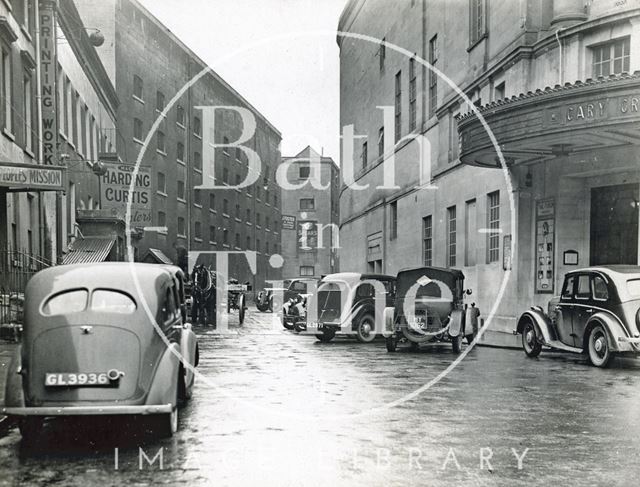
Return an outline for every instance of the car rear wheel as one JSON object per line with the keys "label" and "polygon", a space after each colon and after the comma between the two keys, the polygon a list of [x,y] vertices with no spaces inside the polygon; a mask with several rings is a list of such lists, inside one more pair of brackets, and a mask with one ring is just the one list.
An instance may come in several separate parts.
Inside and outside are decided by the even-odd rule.
{"label": "car rear wheel", "polygon": [[461,349],[462,341],[463,338],[462,335],[458,335],[454,337],[451,337],[452,343],[452,349],[454,353],[460,353]]}
{"label": "car rear wheel", "polygon": [[364,343],[369,343],[373,341],[376,337],[375,328],[375,320],[372,314],[367,313],[360,317],[357,323],[356,328],[356,337],[359,342]]}
{"label": "car rear wheel", "polygon": [[522,344],[525,354],[529,357],[533,358],[538,356],[542,350],[542,346],[538,339],[535,327],[532,322],[528,320],[524,325],[522,333]]}
{"label": "car rear wheel", "polygon": [[597,367],[607,367],[613,358],[613,354],[609,346],[608,339],[606,331],[602,325],[598,324],[590,331],[588,343],[588,350],[589,358],[592,364]]}
{"label": "car rear wheel", "polygon": [[238,300],[239,318],[239,323],[242,325],[244,321],[245,317],[245,295],[240,295]]}
{"label": "car rear wheel", "polygon": [[316,338],[320,341],[324,343],[327,343],[331,341],[335,336],[335,331],[331,330],[323,330],[322,334],[321,332],[316,334]]}
{"label": "car rear wheel", "polygon": [[393,336],[391,336],[386,338],[386,348],[388,352],[395,352],[397,348],[397,338]]}

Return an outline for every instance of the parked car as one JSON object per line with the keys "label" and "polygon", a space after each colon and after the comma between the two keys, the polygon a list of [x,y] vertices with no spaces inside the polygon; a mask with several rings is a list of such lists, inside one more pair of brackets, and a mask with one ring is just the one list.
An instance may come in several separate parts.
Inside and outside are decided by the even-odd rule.
{"label": "parked car", "polygon": [[289,284],[283,295],[283,299],[282,322],[284,327],[288,329],[301,328],[303,323],[306,322],[306,305],[307,299],[310,295],[309,290],[309,285],[316,282],[316,279],[302,278],[288,280]]}
{"label": "parked car", "polygon": [[550,299],[547,312],[541,307],[535,306],[522,314],[517,323],[517,327],[514,333],[522,335],[522,343],[525,353],[530,357],[537,357],[545,346],[558,350],[586,354],[593,365],[599,367],[606,367],[617,354],[637,355],[640,351],[640,266],[603,266],[582,269],[566,273],[560,296]]}
{"label": "parked car", "polygon": [[258,292],[256,299],[256,306],[259,312],[273,312],[273,298],[274,292],[279,291],[287,291],[292,280],[288,279],[283,281],[283,288],[266,287],[262,290]]}
{"label": "parked car", "polygon": [[147,419],[155,433],[169,436],[176,431],[178,423],[178,405],[191,397],[195,378],[192,369],[198,362],[198,345],[190,325],[183,320],[184,299],[180,289],[181,269],[153,264],[101,263],[57,266],[38,272],[29,282],[25,292],[26,304],[23,342],[13,358],[8,372],[4,407],[0,408],[0,414],[15,417],[25,439],[35,438],[46,418],[77,416],[99,416],[138,415]]}
{"label": "parked car", "polygon": [[[386,338],[386,347],[389,352],[395,352],[399,343],[406,343],[416,350],[422,344],[442,342],[451,342],[454,353],[460,352],[463,336],[471,343],[478,331],[477,318],[479,311],[474,305],[470,310],[475,313],[467,313],[463,301],[465,295],[469,295],[472,291],[464,289],[464,274],[459,270],[434,267],[420,267],[399,272],[396,281],[396,293],[393,308],[385,312],[385,327],[388,334]],[[413,316],[407,316],[407,309],[414,305]],[[467,324],[466,315],[474,317],[469,319]]]}
{"label": "parked car", "polygon": [[[328,275],[322,278],[318,286],[317,297],[317,321],[307,323],[307,331],[317,331],[315,335],[321,342],[330,342],[338,332],[354,336],[361,342],[365,343],[373,341],[377,336],[376,319],[382,324],[383,316],[376,316],[375,308],[376,297],[384,301],[384,307],[392,306],[395,293],[395,277],[386,275],[351,273],[338,273]],[[378,281],[384,290],[376,291],[376,287],[370,282],[364,281]]]}

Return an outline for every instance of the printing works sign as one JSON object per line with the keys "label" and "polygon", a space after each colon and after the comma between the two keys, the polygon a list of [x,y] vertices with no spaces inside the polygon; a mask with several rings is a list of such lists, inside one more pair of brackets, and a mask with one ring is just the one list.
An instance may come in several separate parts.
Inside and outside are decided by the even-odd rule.
{"label": "printing works sign", "polygon": [[[101,179],[100,192],[101,208],[110,209],[122,219],[126,217],[126,209],[129,198],[129,191],[135,166],[123,164],[113,164],[105,163],[106,172]],[[151,205],[151,175],[149,166],[140,166],[136,177],[134,193],[131,197],[131,227],[143,227],[152,224]]]}
{"label": "printing works sign", "polygon": [[25,164],[8,164],[4,163],[0,165],[0,187],[4,187],[24,191],[37,190],[64,191],[64,168],[60,167],[47,167]]}
{"label": "printing works sign", "polygon": [[42,161],[43,165],[55,165],[57,160],[57,132],[56,101],[56,47],[57,43],[56,34],[56,12],[57,2],[52,0],[40,0],[40,53],[41,72],[42,138],[43,144]]}

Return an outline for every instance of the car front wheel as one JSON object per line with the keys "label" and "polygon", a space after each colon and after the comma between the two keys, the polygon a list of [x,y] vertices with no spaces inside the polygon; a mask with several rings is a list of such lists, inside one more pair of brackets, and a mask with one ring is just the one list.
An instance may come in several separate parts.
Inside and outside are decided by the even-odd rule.
{"label": "car front wheel", "polygon": [[537,334],[535,328],[535,327],[531,321],[527,321],[524,326],[522,333],[522,341],[523,349],[528,357],[537,357],[540,353],[542,349],[542,346],[538,340]]}
{"label": "car front wheel", "polygon": [[397,348],[397,339],[395,336],[391,336],[386,338],[386,348],[388,352],[395,352]]}
{"label": "car front wheel", "polygon": [[323,330],[322,334],[321,332],[316,334],[316,338],[320,341],[324,343],[328,343],[329,342],[335,337],[335,331],[331,330]]}
{"label": "car front wheel", "polygon": [[373,341],[376,337],[375,328],[375,320],[373,315],[369,314],[365,314],[358,320],[356,328],[356,337],[359,342],[364,343],[369,343]]}
{"label": "car front wheel", "polygon": [[607,367],[613,358],[613,354],[609,346],[608,339],[606,331],[602,325],[598,324],[590,331],[588,343],[588,350],[589,358],[592,364],[597,367]]}
{"label": "car front wheel", "polygon": [[452,342],[452,349],[454,353],[460,353],[462,344],[462,339],[463,339],[462,335],[458,335],[456,336],[451,338]]}

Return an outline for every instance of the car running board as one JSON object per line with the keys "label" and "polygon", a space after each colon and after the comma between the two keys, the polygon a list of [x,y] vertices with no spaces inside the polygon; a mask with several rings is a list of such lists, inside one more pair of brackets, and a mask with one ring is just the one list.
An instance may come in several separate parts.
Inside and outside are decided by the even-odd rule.
{"label": "car running board", "polygon": [[569,346],[557,340],[552,340],[550,341],[545,343],[545,345],[553,348],[565,351],[576,353],[582,353],[584,349]]}

